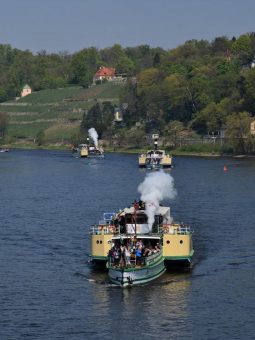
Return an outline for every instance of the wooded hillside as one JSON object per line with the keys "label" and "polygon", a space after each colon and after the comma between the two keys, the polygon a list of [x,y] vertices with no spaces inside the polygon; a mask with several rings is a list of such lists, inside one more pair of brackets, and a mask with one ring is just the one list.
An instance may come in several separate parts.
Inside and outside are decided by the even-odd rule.
{"label": "wooded hillside", "polygon": [[[213,136],[222,134],[234,138],[245,138],[246,146],[239,147],[246,150],[254,142],[250,133],[250,123],[255,113],[255,33],[248,33],[236,38],[218,37],[211,42],[204,40],[192,40],[172,50],[165,50],[161,48],[151,48],[146,45],[124,48],[117,44],[109,48],[99,50],[93,47],[71,54],[64,52],[57,54],[48,54],[44,50],[35,55],[28,51],[20,51],[8,45],[0,45],[0,101],[4,102],[18,96],[24,84],[29,84],[34,91],[48,91],[52,89],[77,87],[81,90],[89,87],[96,71],[102,65],[114,67],[117,74],[124,74],[128,80],[125,85],[118,88],[118,98],[115,102],[110,98],[111,106],[111,113],[107,117],[107,123],[102,114],[103,106],[97,108],[101,113],[93,116],[89,111],[92,106],[80,107],[84,112],[76,119],[82,121],[81,129],[90,125],[98,124],[102,138],[111,138],[115,135],[126,135],[127,131],[134,132],[134,136],[143,140],[146,133],[159,132],[162,136],[169,137],[182,135],[196,137],[207,135]],[[116,131],[110,123],[114,110],[118,106],[123,109],[124,125]],[[48,112],[49,119],[57,118],[60,108],[52,105]],[[46,131],[49,127],[46,121],[40,123],[41,130]],[[42,110],[34,104],[33,111]],[[74,111],[77,107],[73,101]],[[19,120],[16,115],[17,127]],[[28,96],[32,99],[34,94]]]}

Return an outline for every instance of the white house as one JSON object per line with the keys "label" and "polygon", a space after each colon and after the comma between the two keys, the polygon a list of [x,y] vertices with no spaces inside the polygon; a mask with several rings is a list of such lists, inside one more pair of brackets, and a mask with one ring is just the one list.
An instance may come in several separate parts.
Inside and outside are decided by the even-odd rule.
{"label": "white house", "polygon": [[24,97],[32,93],[32,90],[30,86],[26,84],[23,88],[21,92],[21,97]]}

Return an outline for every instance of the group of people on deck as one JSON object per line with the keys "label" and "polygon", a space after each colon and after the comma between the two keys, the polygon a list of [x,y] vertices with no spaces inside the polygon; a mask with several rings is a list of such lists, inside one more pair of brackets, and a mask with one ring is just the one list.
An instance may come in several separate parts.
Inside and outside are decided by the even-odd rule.
{"label": "group of people on deck", "polygon": [[143,240],[136,240],[128,239],[125,245],[123,242],[118,245],[113,243],[108,255],[110,259],[111,264],[123,267],[127,266],[144,265],[145,263],[145,258],[160,251],[162,246],[157,242],[154,246],[149,242],[145,245]]}

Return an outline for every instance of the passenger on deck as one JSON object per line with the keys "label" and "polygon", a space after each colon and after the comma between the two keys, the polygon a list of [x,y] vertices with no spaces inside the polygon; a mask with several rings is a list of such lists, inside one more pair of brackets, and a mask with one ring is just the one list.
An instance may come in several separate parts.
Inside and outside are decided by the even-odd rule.
{"label": "passenger on deck", "polygon": [[135,200],[133,205],[135,210],[138,210],[139,208],[139,202],[138,204],[137,200]]}
{"label": "passenger on deck", "polygon": [[115,247],[114,254],[114,263],[117,267],[119,265],[120,259],[120,254],[119,249],[116,249]]}
{"label": "passenger on deck", "polygon": [[108,255],[110,258],[110,263],[113,264],[115,260],[115,254],[114,247],[113,247],[109,250]]}
{"label": "passenger on deck", "polygon": [[145,203],[141,200],[139,200],[139,208],[140,210],[144,210],[145,208]]}
{"label": "passenger on deck", "polygon": [[124,251],[125,257],[126,266],[129,266],[131,264],[130,261],[130,255],[131,257],[130,249],[127,245],[125,248],[125,253]]}
{"label": "passenger on deck", "polygon": [[142,254],[141,249],[136,249],[135,253],[136,257],[136,260],[137,264],[141,264]]}
{"label": "passenger on deck", "polygon": [[121,244],[120,249],[120,266],[124,266],[125,262],[125,248],[124,244]]}
{"label": "passenger on deck", "polygon": [[151,255],[151,249],[146,247],[144,250],[144,257],[147,257]]}
{"label": "passenger on deck", "polygon": [[158,253],[161,249],[161,247],[159,243],[156,243],[155,248]]}

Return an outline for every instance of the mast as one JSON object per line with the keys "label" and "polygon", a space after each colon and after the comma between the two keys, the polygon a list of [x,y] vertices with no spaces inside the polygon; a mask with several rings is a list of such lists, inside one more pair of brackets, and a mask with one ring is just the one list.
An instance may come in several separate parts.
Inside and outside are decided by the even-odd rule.
{"label": "mast", "polygon": [[135,199],[134,206],[134,213],[133,217],[134,215],[135,230],[135,238],[137,233],[136,216],[137,218],[136,212],[139,208],[139,205],[137,201]]}

